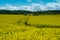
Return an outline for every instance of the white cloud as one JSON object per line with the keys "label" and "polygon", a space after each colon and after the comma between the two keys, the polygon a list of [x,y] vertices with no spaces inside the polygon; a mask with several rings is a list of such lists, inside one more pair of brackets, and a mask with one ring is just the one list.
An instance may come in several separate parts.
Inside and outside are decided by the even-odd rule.
{"label": "white cloud", "polygon": [[32,0],[27,0],[28,2],[32,2]]}
{"label": "white cloud", "polygon": [[0,7],[0,9],[11,10],[18,10],[18,7],[17,6],[13,6],[9,4],[5,4],[7,5]]}
{"label": "white cloud", "polygon": [[32,3],[30,6],[26,5],[19,6],[15,6],[8,4],[7,4],[4,6],[0,6],[0,9],[13,10],[26,10],[33,11],[46,10],[60,10],[60,3],[52,2],[53,3],[48,3],[44,5],[43,5],[39,3]]}
{"label": "white cloud", "polygon": [[60,10],[60,3],[52,2],[53,3],[48,3],[44,5],[36,3],[33,3],[32,6],[34,10],[34,11],[41,10]]}
{"label": "white cloud", "polygon": [[55,0],[59,3],[60,3],[60,0]]}
{"label": "white cloud", "polygon": [[20,6],[19,10],[20,9],[23,10],[27,10],[31,11],[31,6]]}
{"label": "white cloud", "polygon": [[48,11],[49,10],[55,10],[60,9],[60,4],[58,3],[49,3],[45,5]]}
{"label": "white cloud", "polygon": [[41,5],[43,4],[34,3],[33,2],[32,7],[35,11],[39,10],[37,11],[41,10],[45,10],[46,9],[45,6]]}
{"label": "white cloud", "polygon": [[7,4],[5,7],[7,8],[5,9],[7,9],[10,10],[8,9],[13,10],[18,10],[18,7]]}

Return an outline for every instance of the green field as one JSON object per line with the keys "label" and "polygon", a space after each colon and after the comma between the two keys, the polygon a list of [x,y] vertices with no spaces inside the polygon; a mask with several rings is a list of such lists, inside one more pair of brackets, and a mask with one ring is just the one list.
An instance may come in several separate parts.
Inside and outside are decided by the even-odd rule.
{"label": "green field", "polygon": [[[59,26],[60,27],[60,15],[46,15],[36,16],[32,16],[26,15],[28,16],[22,15],[15,15],[5,14],[7,15],[3,14],[0,14],[0,40],[60,40],[60,28],[57,28]],[[43,28],[44,25],[45,28]],[[52,25],[53,28],[51,28]],[[39,29],[38,27],[39,25]],[[28,24],[25,24],[26,23]],[[46,27],[47,26],[49,27]],[[56,29],[55,27],[56,26]]]}

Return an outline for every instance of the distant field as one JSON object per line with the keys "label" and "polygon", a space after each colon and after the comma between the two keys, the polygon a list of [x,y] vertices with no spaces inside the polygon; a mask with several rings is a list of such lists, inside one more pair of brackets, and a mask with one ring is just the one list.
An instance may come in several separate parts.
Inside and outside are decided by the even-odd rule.
{"label": "distant field", "polygon": [[0,14],[0,23],[14,23],[22,19],[23,17],[24,19],[24,15],[13,15],[7,14],[3,15],[5,14]]}
{"label": "distant field", "polygon": [[28,19],[28,24],[33,24],[38,25],[36,24],[45,25],[53,25],[54,26],[55,25],[60,26],[60,15],[43,15],[39,16],[30,16],[29,21]]}
{"label": "distant field", "polygon": [[[48,25],[49,26],[49,25],[57,25],[57,26],[60,26],[60,15],[41,15],[41,16],[31,16],[29,17],[29,16],[24,16],[24,15],[7,15],[7,14],[5,15],[5,14],[2,15],[0,14],[0,40],[60,40],[60,28],[37,28],[37,27],[35,27],[34,25],[38,25],[39,24],[39,25]],[[27,21],[27,25],[25,23]],[[29,25],[28,25],[29,24]],[[33,25],[33,26],[32,26]]]}
{"label": "distant field", "polygon": [[[28,24],[32,24],[37,25],[37,24],[44,25],[56,25],[60,26],[60,15],[43,15],[39,16],[30,16],[28,20],[27,19]],[[26,20],[28,16],[22,15],[9,15],[5,14],[7,15],[0,15],[0,23],[15,23],[19,21],[26,21]]]}

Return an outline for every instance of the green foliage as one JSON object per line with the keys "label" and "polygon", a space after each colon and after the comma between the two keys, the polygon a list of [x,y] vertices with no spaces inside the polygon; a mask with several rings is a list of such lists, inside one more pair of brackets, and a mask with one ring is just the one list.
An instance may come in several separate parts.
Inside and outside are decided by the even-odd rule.
{"label": "green foliage", "polygon": [[0,14],[21,14],[25,15],[32,14],[36,16],[41,15],[51,15],[54,14],[52,15],[60,14],[60,10],[53,10],[41,11],[33,11],[32,13],[32,11],[20,10],[0,10]]}

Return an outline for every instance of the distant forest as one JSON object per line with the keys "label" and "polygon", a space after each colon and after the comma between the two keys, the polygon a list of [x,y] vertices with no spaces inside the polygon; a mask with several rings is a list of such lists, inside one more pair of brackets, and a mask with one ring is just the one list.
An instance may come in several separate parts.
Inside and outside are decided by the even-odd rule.
{"label": "distant forest", "polygon": [[33,11],[32,13],[32,11],[20,10],[0,10],[0,14],[25,14],[23,15],[31,14],[36,15],[43,14],[41,15],[48,14],[60,14],[60,10],[54,10],[42,11]]}

